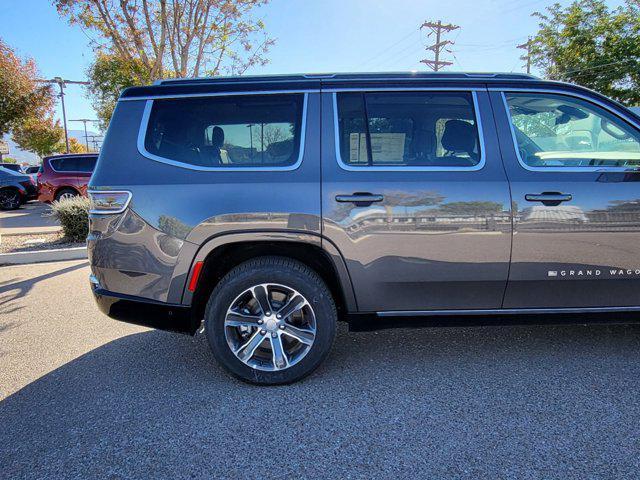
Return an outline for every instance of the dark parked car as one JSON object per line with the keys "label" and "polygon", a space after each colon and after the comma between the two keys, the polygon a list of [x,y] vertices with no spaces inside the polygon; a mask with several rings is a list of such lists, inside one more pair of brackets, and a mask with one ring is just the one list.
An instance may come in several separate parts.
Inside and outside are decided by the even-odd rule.
{"label": "dark parked car", "polygon": [[40,171],[41,166],[27,166],[23,168],[23,173],[27,174],[28,175],[32,178],[35,185],[37,186],[38,182],[37,176]]}
{"label": "dark parked car", "polygon": [[92,173],[95,167],[97,159],[97,154],[88,153],[86,154],[70,154],[50,156],[43,159],[38,175],[39,201],[49,203],[55,200],[74,197],[79,195],[86,196],[87,186]]}
{"label": "dark parked car", "polygon": [[347,320],[354,329],[433,324],[438,316],[468,323],[489,317],[531,319],[547,314],[586,321],[586,314],[601,314],[600,321],[618,321],[623,312],[640,311],[640,118],[616,102],[584,88],[518,74],[351,74],[175,80],[125,90],[119,100],[89,189],[93,201],[88,242],[94,295],[101,309],[115,319],[194,334],[201,326],[219,363],[245,381],[264,384],[287,383],[311,373],[329,353],[338,320]]}
{"label": "dark parked car", "polygon": [[35,198],[36,194],[36,188],[32,179],[27,175],[16,172],[0,166],[0,209],[5,210],[17,209],[28,200]]}
{"label": "dark parked car", "polygon": [[5,163],[0,163],[0,167],[19,173],[24,173],[21,166],[19,164],[13,163],[9,163],[3,162]]}

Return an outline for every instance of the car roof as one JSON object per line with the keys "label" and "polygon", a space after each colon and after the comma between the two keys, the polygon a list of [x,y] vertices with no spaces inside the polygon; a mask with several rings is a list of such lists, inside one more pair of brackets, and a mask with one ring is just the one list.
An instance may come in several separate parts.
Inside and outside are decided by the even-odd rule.
{"label": "car roof", "polygon": [[[389,89],[396,90],[421,88],[466,89],[484,89],[488,88],[505,89],[527,89],[531,88],[568,91],[592,97],[603,103],[618,107],[625,107],[618,102],[590,89],[574,84],[558,81],[541,79],[535,76],[523,73],[457,72],[410,72],[348,73],[290,74],[279,75],[225,76],[198,78],[165,79],[156,81],[153,85],[130,87],[121,92],[119,101],[214,95],[218,94],[284,92],[293,92],[361,90]],[[632,113],[640,119],[640,114]]]}
{"label": "car roof", "polygon": [[129,87],[121,93],[120,100],[139,99],[147,97],[207,94],[219,92],[229,92],[298,91],[305,91],[323,89],[360,88],[383,86],[387,87],[426,86],[446,87],[457,85],[485,87],[487,83],[497,84],[501,83],[520,84],[551,83],[528,74],[520,73],[427,72],[382,72],[380,73],[340,73],[239,76],[227,76],[196,78],[165,79],[157,81],[152,85],[146,86]]}
{"label": "car roof", "polygon": [[93,156],[98,157],[99,154],[95,152],[90,152],[86,153],[78,153],[60,154],[52,155],[44,157],[43,160],[49,160],[59,158],[80,157],[84,157]]}
{"label": "car roof", "polygon": [[398,79],[411,80],[429,79],[434,80],[466,80],[489,79],[518,80],[535,80],[539,78],[529,74],[517,73],[462,72],[412,72],[372,72],[350,73],[285,74],[263,75],[229,76],[165,79],[157,81],[154,85],[198,84],[207,83],[218,83],[222,82],[233,83],[278,82],[282,83],[291,81],[302,82],[311,82],[320,80],[324,83],[335,81],[398,80]]}

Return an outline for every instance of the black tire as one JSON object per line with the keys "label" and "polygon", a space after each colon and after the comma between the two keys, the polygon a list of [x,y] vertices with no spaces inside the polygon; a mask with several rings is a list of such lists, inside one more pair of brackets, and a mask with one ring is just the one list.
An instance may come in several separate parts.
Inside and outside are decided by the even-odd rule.
{"label": "black tire", "polygon": [[[298,261],[283,257],[260,257],[243,263],[230,271],[218,284],[211,294],[205,310],[205,332],[214,356],[219,363],[234,376],[249,383],[265,385],[288,384],[299,380],[310,374],[319,366],[329,353],[335,338],[337,317],[336,308],[329,289],[317,273]],[[225,334],[225,318],[227,311],[240,294],[251,287],[265,283],[281,284],[294,289],[304,297],[313,310],[316,329],[314,341],[305,356],[292,366],[280,370],[270,371],[259,370],[246,364],[236,356],[227,342]]]}
{"label": "black tire", "polygon": [[64,188],[55,193],[57,194],[55,196],[55,201],[59,201],[63,198],[67,198],[69,195],[73,197],[79,196],[79,194],[76,190],[69,188]]}
{"label": "black tire", "polygon": [[0,190],[0,210],[13,210],[17,209],[24,203],[22,196],[18,190],[13,188],[7,188]]}

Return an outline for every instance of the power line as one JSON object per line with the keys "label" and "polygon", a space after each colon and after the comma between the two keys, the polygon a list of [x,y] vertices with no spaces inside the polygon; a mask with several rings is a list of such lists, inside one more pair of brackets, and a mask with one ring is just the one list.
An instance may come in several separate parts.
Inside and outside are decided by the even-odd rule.
{"label": "power line", "polygon": [[442,33],[448,33],[461,27],[451,24],[442,24],[441,19],[436,22],[424,22],[419,29],[428,28],[430,31],[427,36],[435,35],[435,43],[427,47],[427,50],[430,50],[434,52],[434,59],[424,59],[420,61],[429,67],[434,71],[439,71],[441,67],[450,65],[454,62],[444,61],[440,60],[441,51],[448,45],[453,45],[455,42],[448,40],[441,40]]}
{"label": "power line", "polygon": [[416,30],[411,30],[408,34],[404,36],[399,40],[388,47],[384,49],[375,55],[359,65],[363,66],[368,64],[372,61],[377,59],[390,51],[395,47],[403,42],[412,35],[416,33]]}
{"label": "power line", "polygon": [[523,8],[531,7],[538,4],[542,3],[548,0],[535,0],[533,1],[528,2],[515,6],[516,7],[506,9],[499,12],[501,14],[505,14],[512,13],[519,10]]}
{"label": "power line", "polygon": [[64,129],[66,149],[66,153],[70,153],[69,141],[67,125],[65,104],[64,101],[64,88],[69,84],[73,84],[88,85],[90,82],[82,81],[78,81],[66,80],[61,77],[55,77],[51,79],[36,79],[37,82],[43,83],[58,84],[60,92],[58,96],[61,100],[61,104],[62,108]]}
{"label": "power line", "polygon": [[85,142],[86,146],[88,152],[89,150],[89,143],[87,129],[87,122],[93,122],[91,123],[97,122],[97,120],[82,118],[84,119],[71,119],[68,121],[73,122],[82,122],[84,127],[84,131],[85,135],[84,134],[85,140]]}
{"label": "power line", "polygon": [[533,40],[529,37],[525,43],[519,45],[515,48],[526,50],[526,54],[521,56],[520,59],[526,61],[525,68],[526,66],[526,73],[529,74],[531,73],[531,48],[533,44]]}
{"label": "power line", "polygon": [[[392,63],[389,65],[396,65],[409,56],[414,56],[415,58],[416,52],[416,44],[411,44],[401,50],[394,52],[393,60],[389,59]],[[386,60],[381,61],[383,62],[377,62],[371,65],[373,67],[385,62]],[[406,55],[402,55],[406,53],[406,52],[410,52]]]}
{"label": "power line", "polygon": [[609,66],[625,64],[631,62],[637,62],[639,59],[627,59],[622,61],[610,62],[606,63],[583,68],[580,69],[561,71],[557,73],[566,74],[579,73],[584,71],[596,69]]}

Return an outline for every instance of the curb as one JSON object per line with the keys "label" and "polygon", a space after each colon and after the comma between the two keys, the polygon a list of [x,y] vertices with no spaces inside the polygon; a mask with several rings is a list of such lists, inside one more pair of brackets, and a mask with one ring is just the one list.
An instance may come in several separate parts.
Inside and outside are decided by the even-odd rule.
{"label": "curb", "polygon": [[73,248],[44,250],[25,252],[20,252],[0,254],[0,265],[15,265],[70,260],[83,259],[87,258],[87,247],[75,247]]}
{"label": "curb", "polygon": [[59,226],[48,226],[44,227],[31,227],[17,228],[13,227],[9,228],[4,228],[0,229],[0,236],[8,236],[29,235],[48,234],[53,233],[57,233],[62,232],[62,228]]}

